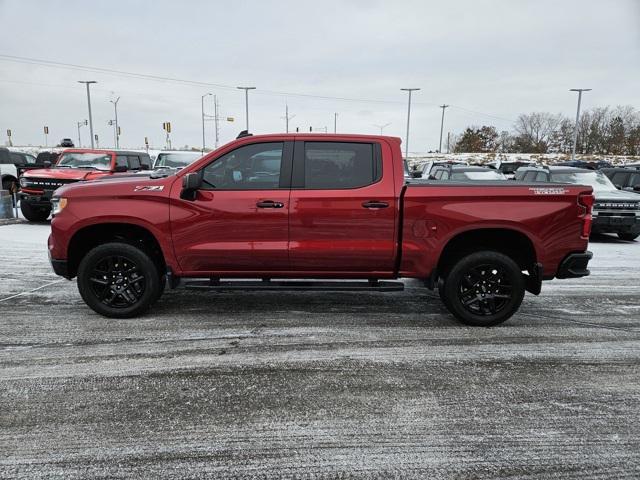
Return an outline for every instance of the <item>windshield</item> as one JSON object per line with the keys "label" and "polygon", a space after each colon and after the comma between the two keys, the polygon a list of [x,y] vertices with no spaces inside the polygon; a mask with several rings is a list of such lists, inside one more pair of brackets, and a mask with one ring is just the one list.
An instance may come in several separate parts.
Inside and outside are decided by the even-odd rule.
{"label": "windshield", "polygon": [[608,191],[617,190],[616,188],[606,175],[599,171],[593,171],[591,172],[575,172],[553,173],[551,175],[551,181],[554,182],[575,184],[588,185],[592,186],[595,191]]}
{"label": "windshield", "polygon": [[182,168],[192,163],[196,160],[202,157],[202,155],[198,153],[160,153],[157,158],[154,166],[155,168],[162,167]]}
{"label": "windshield", "polygon": [[505,180],[506,178],[502,173],[495,171],[470,171],[466,172],[462,172],[452,173],[451,178],[453,180],[480,180],[484,181],[497,180]]}
{"label": "windshield", "polygon": [[98,153],[89,153],[67,152],[68,153],[63,153],[56,165],[58,167],[83,168],[89,168],[109,171],[111,168],[112,159],[110,154]]}

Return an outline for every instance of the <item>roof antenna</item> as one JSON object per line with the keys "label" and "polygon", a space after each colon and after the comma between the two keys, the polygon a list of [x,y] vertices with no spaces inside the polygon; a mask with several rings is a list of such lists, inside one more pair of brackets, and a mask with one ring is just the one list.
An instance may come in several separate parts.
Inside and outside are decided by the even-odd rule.
{"label": "roof antenna", "polygon": [[236,138],[237,139],[239,139],[245,137],[252,136],[252,134],[247,131],[249,130],[244,130],[240,132]]}

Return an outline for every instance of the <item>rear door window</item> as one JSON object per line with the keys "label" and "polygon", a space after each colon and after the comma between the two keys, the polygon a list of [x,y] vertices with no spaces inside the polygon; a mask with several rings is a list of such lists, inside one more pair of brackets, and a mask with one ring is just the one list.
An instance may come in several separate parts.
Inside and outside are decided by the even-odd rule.
{"label": "rear door window", "polygon": [[304,142],[304,183],[306,189],[346,189],[363,187],[377,182],[382,176],[382,159],[372,143],[328,142]]}
{"label": "rear door window", "polygon": [[135,155],[129,155],[127,156],[128,160],[128,168],[131,170],[140,170],[141,168],[141,164],[139,156]]}

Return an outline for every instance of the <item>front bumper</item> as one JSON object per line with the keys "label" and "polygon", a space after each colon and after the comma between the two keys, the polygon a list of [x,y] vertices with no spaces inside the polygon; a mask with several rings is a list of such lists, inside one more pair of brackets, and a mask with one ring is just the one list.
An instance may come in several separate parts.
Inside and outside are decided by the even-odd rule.
{"label": "front bumper", "polygon": [[592,215],[593,220],[592,227],[592,232],[611,233],[616,233],[620,232],[625,233],[636,233],[640,232],[640,212],[632,211],[627,212],[613,211],[594,211]]}
{"label": "front bumper", "polygon": [[573,253],[568,255],[561,263],[556,274],[556,278],[560,279],[573,278],[588,276],[590,272],[587,267],[590,260],[593,256],[592,252],[588,251],[581,253]]}
{"label": "front bumper", "polygon": [[54,190],[44,190],[44,193],[37,194],[21,191],[18,193],[20,200],[32,205],[43,206],[51,206],[51,200]]}

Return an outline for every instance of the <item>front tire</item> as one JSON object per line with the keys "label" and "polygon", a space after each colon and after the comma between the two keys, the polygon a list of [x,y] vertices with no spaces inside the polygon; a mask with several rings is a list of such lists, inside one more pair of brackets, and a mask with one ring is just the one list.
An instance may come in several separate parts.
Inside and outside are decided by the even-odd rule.
{"label": "front tire", "polygon": [[97,313],[110,318],[129,318],[137,316],[145,312],[161,295],[160,275],[154,262],[145,252],[131,245],[124,243],[114,242],[98,246],[89,251],[80,263],[78,270],[77,283],[80,294],[87,305]]}
{"label": "front tire", "polygon": [[633,241],[640,236],[640,233],[625,233],[619,232],[617,234],[620,239],[627,241]]}
{"label": "front tire", "polygon": [[42,207],[34,206],[27,202],[23,200],[20,204],[21,211],[23,215],[27,220],[35,222],[42,222],[46,220],[49,216],[51,212],[51,207]]}
{"label": "front tire", "polygon": [[499,324],[509,319],[518,309],[523,299],[525,291],[525,282],[520,268],[509,256],[493,251],[481,251],[465,256],[455,263],[445,278],[443,292],[445,306],[458,319],[467,325],[488,327]]}

